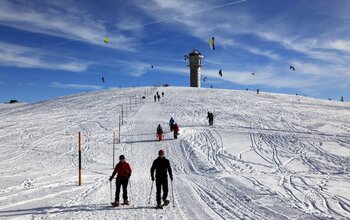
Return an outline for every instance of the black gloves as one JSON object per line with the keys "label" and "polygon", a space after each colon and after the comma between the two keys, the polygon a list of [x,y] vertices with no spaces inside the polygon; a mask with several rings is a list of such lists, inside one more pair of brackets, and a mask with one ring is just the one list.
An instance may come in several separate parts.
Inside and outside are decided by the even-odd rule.
{"label": "black gloves", "polygon": [[110,175],[109,181],[112,181],[113,177],[111,176]]}
{"label": "black gloves", "polygon": [[127,177],[129,180],[131,176],[129,173]]}

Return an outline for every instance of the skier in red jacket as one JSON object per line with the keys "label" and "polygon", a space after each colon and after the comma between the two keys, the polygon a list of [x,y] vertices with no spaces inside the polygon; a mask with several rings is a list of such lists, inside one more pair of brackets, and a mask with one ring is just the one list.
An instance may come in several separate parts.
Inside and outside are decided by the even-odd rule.
{"label": "skier in red jacket", "polygon": [[120,162],[116,165],[114,170],[112,174],[109,179],[111,182],[114,177],[117,173],[116,184],[115,202],[111,204],[114,206],[119,206],[119,199],[121,185],[123,188],[123,197],[124,203],[123,201],[122,205],[129,205],[128,199],[127,192],[128,181],[131,175],[132,171],[129,164],[125,160],[125,156],[120,154],[119,158]]}
{"label": "skier in red jacket", "polygon": [[179,127],[177,123],[176,123],[173,125],[174,137],[176,140],[178,135],[179,129]]}
{"label": "skier in red jacket", "polygon": [[157,128],[157,134],[156,135],[158,139],[158,141],[161,141],[163,138],[163,130],[160,124],[159,124]]}

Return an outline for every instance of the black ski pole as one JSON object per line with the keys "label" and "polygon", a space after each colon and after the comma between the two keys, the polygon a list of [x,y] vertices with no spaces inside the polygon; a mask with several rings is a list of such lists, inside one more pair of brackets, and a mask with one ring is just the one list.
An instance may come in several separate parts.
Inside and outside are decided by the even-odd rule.
{"label": "black ski pole", "polygon": [[175,201],[173,187],[173,181],[171,181],[172,189],[172,193],[173,203],[173,207],[175,207]]}
{"label": "black ski pole", "polygon": [[150,204],[151,198],[153,187],[154,180],[153,182],[152,180],[152,184],[150,194],[149,200],[148,204]]}
{"label": "black ski pole", "polygon": [[[129,179],[130,193],[130,198],[132,198],[132,191],[131,180]],[[130,199],[129,200],[130,202]]]}
{"label": "black ski pole", "polygon": [[113,202],[112,199],[112,181],[110,181],[110,201]]}

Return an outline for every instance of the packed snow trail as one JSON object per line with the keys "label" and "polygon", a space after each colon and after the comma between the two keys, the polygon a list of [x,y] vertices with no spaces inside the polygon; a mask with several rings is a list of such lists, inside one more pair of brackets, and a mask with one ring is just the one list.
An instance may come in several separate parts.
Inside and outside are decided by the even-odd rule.
{"label": "packed snow trail", "polygon": [[[24,219],[32,218],[37,219],[183,219],[310,219],[329,218],[346,219],[350,212],[349,172],[350,166],[349,104],[325,101],[293,96],[263,93],[257,95],[252,92],[185,88],[158,88],[159,92],[165,91],[165,97],[154,103],[152,94],[140,105],[132,107],[123,126],[121,143],[116,145],[116,158],[121,154],[125,155],[133,170],[133,174],[130,179],[129,198],[131,205],[114,208],[110,206],[110,187],[108,179],[112,172],[112,133],[116,130],[120,104],[125,103],[125,97],[142,94],[145,88],[134,89],[112,90],[71,96],[36,104],[0,109],[1,123],[1,155],[2,167],[0,174],[2,178],[0,194],[0,217]],[[172,166],[174,175],[174,205],[170,180],[169,191],[170,205],[163,210],[155,210],[155,185],[149,205],[148,201],[151,188],[150,168],[153,161],[157,156],[159,149],[163,149]],[[77,187],[76,133],[81,130],[84,134],[83,157],[83,186]],[[173,139],[168,127],[168,122],[171,116],[180,124],[180,134],[177,140]],[[165,141],[158,142],[155,135],[157,124],[162,124],[165,134]],[[206,118],[207,111],[213,111],[215,116],[214,126],[209,127]],[[115,183],[113,181],[113,199]]]}

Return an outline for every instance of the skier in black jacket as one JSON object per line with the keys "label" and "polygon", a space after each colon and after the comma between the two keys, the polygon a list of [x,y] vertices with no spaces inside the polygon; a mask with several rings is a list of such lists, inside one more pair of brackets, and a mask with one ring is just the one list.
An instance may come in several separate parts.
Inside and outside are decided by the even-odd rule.
{"label": "skier in black jacket", "polygon": [[164,201],[164,205],[168,205],[169,204],[169,200],[167,200],[168,190],[168,179],[167,172],[169,172],[170,180],[173,181],[172,169],[171,168],[169,160],[165,158],[163,149],[159,151],[159,157],[155,160],[154,161],[151,168],[151,177],[153,182],[155,180],[154,175],[154,171],[156,171],[156,190],[157,208],[161,208],[161,188],[163,188],[163,195],[162,200]]}
{"label": "skier in black jacket", "polygon": [[209,125],[212,126],[213,124],[214,117],[213,113],[209,112],[208,113],[207,118],[209,121]]}

